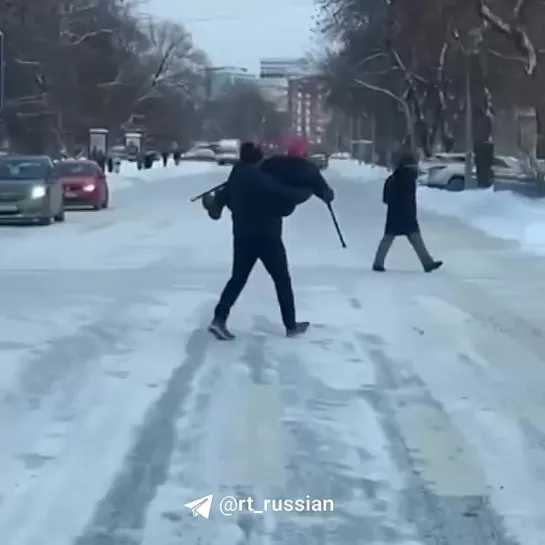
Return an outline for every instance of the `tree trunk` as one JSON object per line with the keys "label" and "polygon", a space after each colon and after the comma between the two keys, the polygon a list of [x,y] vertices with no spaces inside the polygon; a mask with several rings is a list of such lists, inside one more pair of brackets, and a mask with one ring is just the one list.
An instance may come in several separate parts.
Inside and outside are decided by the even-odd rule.
{"label": "tree trunk", "polygon": [[473,129],[473,141],[476,173],[478,186],[483,188],[490,187],[493,183],[493,170],[492,165],[494,153],[493,134],[493,114],[491,96],[487,86],[485,68],[482,56],[478,54],[471,55],[469,66],[471,86]]}

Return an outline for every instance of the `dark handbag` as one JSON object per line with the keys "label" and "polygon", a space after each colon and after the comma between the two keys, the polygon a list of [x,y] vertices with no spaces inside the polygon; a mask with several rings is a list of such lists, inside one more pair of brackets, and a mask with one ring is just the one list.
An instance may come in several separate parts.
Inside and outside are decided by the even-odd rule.
{"label": "dark handbag", "polygon": [[217,201],[215,192],[210,192],[203,195],[202,200],[202,204],[211,219],[215,220],[219,220],[222,214],[223,208]]}

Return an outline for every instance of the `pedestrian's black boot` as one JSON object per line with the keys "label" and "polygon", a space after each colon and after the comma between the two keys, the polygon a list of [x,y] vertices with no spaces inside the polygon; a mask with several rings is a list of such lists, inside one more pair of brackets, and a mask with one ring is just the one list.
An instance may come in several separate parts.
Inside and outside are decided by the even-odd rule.
{"label": "pedestrian's black boot", "polygon": [[212,334],[219,340],[231,340],[235,339],[235,335],[232,334],[227,328],[225,322],[219,321],[221,320],[214,319],[208,327],[208,331]]}
{"label": "pedestrian's black boot", "polygon": [[441,261],[434,261],[429,264],[425,266],[424,265],[424,270],[427,274],[428,273],[432,272],[440,268],[443,264],[443,262]]}
{"label": "pedestrian's black boot", "polygon": [[376,272],[384,272],[386,271],[385,267],[380,265],[374,264],[372,268],[373,271]]}
{"label": "pedestrian's black boot", "polygon": [[304,334],[308,329],[310,325],[310,322],[306,321],[302,322],[296,322],[295,327],[287,329],[286,334],[286,336],[292,338],[292,337],[296,337]]}

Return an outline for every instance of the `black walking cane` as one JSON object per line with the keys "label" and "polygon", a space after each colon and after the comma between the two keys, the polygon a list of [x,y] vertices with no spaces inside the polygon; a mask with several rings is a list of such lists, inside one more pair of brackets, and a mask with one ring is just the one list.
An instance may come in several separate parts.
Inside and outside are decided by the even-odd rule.
{"label": "black walking cane", "polygon": [[342,248],[347,248],[347,246],[342,233],[335,214],[333,209],[331,203],[326,203],[336,230],[341,244]]}

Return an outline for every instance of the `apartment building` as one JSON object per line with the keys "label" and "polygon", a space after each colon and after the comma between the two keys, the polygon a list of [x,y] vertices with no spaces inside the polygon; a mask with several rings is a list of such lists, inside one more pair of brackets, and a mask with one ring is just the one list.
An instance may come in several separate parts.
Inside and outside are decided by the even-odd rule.
{"label": "apartment building", "polygon": [[290,79],[288,87],[288,109],[291,121],[291,128],[293,133],[306,139],[310,144],[321,145],[325,143],[325,132],[329,118],[329,114],[326,102],[327,90],[325,79],[320,74]]}

